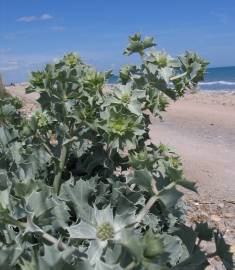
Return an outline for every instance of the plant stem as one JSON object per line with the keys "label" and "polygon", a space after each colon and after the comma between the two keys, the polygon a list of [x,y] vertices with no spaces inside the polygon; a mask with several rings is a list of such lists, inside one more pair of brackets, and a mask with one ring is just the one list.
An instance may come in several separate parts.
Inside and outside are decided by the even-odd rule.
{"label": "plant stem", "polygon": [[66,245],[61,241],[58,240],[58,239],[51,235],[45,232],[42,232],[42,238],[43,238],[49,242],[57,246],[60,251],[62,251],[66,249]]}
{"label": "plant stem", "polygon": [[[164,188],[158,192],[157,189],[153,189],[153,192],[156,193],[155,195],[150,198],[144,207],[137,216],[136,221],[136,223],[140,223],[148,212],[149,212],[152,207],[159,198],[159,196],[163,191],[168,190],[175,186],[177,184],[174,182],[172,182]],[[153,185],[155,184],[151,183],[153,188],[155,186]]]}
{"label": "plant stem", "polygon": [[154,195],[154,196],[151,197],[148,201],[144,207],[137,216],[136,221],[136,223],[140,223],[144,217],[150,210],[151,208],[157,200],[158,198],[158,197]]}
{"label": "plant stem", "polygon": [[128,266],[124,269],[126,270],[130,270],[134,268],[136,264],[133,260],[129,265],[126,265]]}
{"label": "plant stem", "polygon": [[[37,233],[41,233],[42,238],[46,240],[52,244],[56,245],[58,248],[58,249],[62,251],[66,249],[67,247],[63,242],[58,240],[58,239],[51,235],[43,231],[41,228],[34,224],[37,229]],[[27,229],[27,223],[24,223],[14,219],[10,217],[7,220],[6,218],[7,223],[21,228],[23,229]]]}
{"label": "plant stem", "polygon": [[62,173],[64,168],[67,155],[68,149],[68,145],[63,145],[61,151],[59,162],[59,166],[57,174],[56,174],[53,182],[53,186],[56,193],[57,194],[59,194],[61,182]]}

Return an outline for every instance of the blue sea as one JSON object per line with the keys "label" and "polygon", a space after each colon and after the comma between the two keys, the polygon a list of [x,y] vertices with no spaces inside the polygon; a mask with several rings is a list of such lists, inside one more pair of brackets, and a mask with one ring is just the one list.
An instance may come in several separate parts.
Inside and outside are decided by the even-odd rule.
{"label": "blue sea", "polygon": [[[203,82],[199,83],[199,88],[202,90],[226,91],[235,91],[235,66],[231,67],[224,67],[208,68],[207,73],[206,71],[205,79]],[[116,77],[115,75],[110,78],[109,83],[113,83],[111,84],[117,83],[117,75]]]}
{"label": "blue sea", "polygon": [[[208,68],[208,69],[205,76],[205,80],[199,84],[199,88],[203,90],[225,91],[235,91],[235,66],[231,67],[226,67]],[[12,82],[16,83],[18,82],[22,82],[26,81],[29,77],[29,76],[28,72],[24,72],[20,73],[19,72],[18,70],[12,70],[14,71],[10,71],[2,72],[3,77],[6,84],[10,84]],[[118,77],[114,75],[110,78],[109,83],[113,84],[118,82]]]}

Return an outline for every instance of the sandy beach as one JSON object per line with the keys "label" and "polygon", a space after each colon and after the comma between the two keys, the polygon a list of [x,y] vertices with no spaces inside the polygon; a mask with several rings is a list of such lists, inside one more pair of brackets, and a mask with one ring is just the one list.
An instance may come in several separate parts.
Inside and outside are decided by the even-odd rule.
{"label": "sandy beach", "polygon": [[214,92],[200,92],[195,94],[187,95],[175,103],[171,103],[166,113],[163,113],[163,121],[153,120],[152,137],[156,142],[163,142],[174,148],[181,156],[185,169],[186,176],[190,179],[197,182],[199,187],[200,193],[205,193],[219,199],[235,200],[235,172],[234,168],[235,158],[235,93],[229,92],[218,93]]}
{"label": "sandy beach", "polygon": [[[151,132],[152,140],[157,143],[160,142],[167,144],[177,152],[182,158],[185,174],[188,179],[196,182],[199,190],[199,195],[187,193],[186,200],[189,211],[189,217],[195,221],[208,221],[219,228],[225,235],[230,243],[235,243],[235,172],[234,168],[235,162],[235,92],[214,92],[205,91],[192,94],[188,94],[176,102],[170,104],[166,112],[163,113],[163,122],[158,119],[153,119],[153,124],[151,128]],[[24,95],[24,85],[7,88],[8,92],[22,99],[25,103],[24,111],[28,114],[37,107],[36,99],[38,95],[34,94]]]}
{"label": "sandy beach", "polygon": [[235,172],[234,168],[235,160],[235,92],[200,92],[188,95],[174,103],[171,103],[166,112],[163,113],[163,121],[154,119],[151,131],[152,139],[156,142],[161,142],[167,144],[177,152],[181,156],[186,177],[191,180],[197,183],[199,194],[187,193],[185,197],[189,212],[188,216],[193,221],[207,221],[210,225],[218,227],[222,231],[229,242],[235,245]]}

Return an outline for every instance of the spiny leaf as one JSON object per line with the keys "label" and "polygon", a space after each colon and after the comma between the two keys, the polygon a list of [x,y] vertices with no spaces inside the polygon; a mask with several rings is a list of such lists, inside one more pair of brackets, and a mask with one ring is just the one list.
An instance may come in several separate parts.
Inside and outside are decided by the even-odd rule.
{"label": "spiny leaf", "polygon": [[171,208],[171,207],[175,206],[175,205],[179,199],[183,196],[183,193],[179,191],[174,187],[172,187],[172,188],[164,190],[163,190],[159,196],[159,198],[167,208]]}
{"label": "spiny leaf", "polygon": [[68,181],[62,185],[60,198],[68,202],[71,202],[76,212],[77,216],[77,218],[81,217],[89,222],[92,220],[93,211],[92,207],[88,204],[89,197],[94,191],[94,187],[90,186],[89,183],[82,180],[78,180],[74,185],[72,181]]}

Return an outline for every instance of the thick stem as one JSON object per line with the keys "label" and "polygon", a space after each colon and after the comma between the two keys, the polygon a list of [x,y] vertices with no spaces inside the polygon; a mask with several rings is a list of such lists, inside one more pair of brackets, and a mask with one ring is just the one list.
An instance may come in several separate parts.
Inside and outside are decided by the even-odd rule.
{"label": "thick stem", "polygon": [[125,269],[125,270],[129,270],[133,269],[136,265],[136,263],[134,261],[132,262],[128,265],[127,266]]}
{"label": "thick stem", "polygon": [[137,216],[136,219],[136,223],[140,223],[145,216],[150,210],[155,203],[157,201],[158,197],[154,195],[155,196],[153,196],[149,199],[147,203]]}
{"label": "thick stem", "polygon": [[53,244],[57,246],[60,251],[62,251],[66,249],[66,245],[61,241],[60,241],[53,236],[45,232],[42,232],[42,238]]}
{"label": "thick stem", "polygon": [[59,162],[59,166],[57,174],[56,174],[53,182],[53,186],[56,193],[59,194],[61,182],[61,179],[63,171],[65,164],[66,159],[68,150],[68,145],[63,145],[61,151]]}
{"label": "thick stem", "polygon": [[176,184],[177,183],[173,182],[168,185],[164,188],[158,192],[153,182],[151,184],[153,188],[153,192],[156,194],[150,198],[144,207],[137,216],[136,221],[137,224],[141,222],[145,216],[150,210],[155,203],[159,198],[159,196],[163,191],[168,190],[175,186]]}
{"label": "thick stem", "polygon": [[52,156],[50,157],[54,157],[54,155],[50,149],[46,144],[47,143],[43,143],[43,145],[45,149],[48,153],[50,155]]}
{"label": "thick stem", "polygon": [[[42,238],[51,243],[52,244],[56,245],[58,248],[58,249],[62,251],[66,249],[67,247],[64,243],[53,236],[45,232],[40,228],[36,225],[34,225],[38,227],[37,233],[39,232],[41,234]],[[5,220],[9,224],[19,227],[23,229],[26,229],[27,227],[27,223],[24,223],[16,220],[10,217],[9,218]]]}

